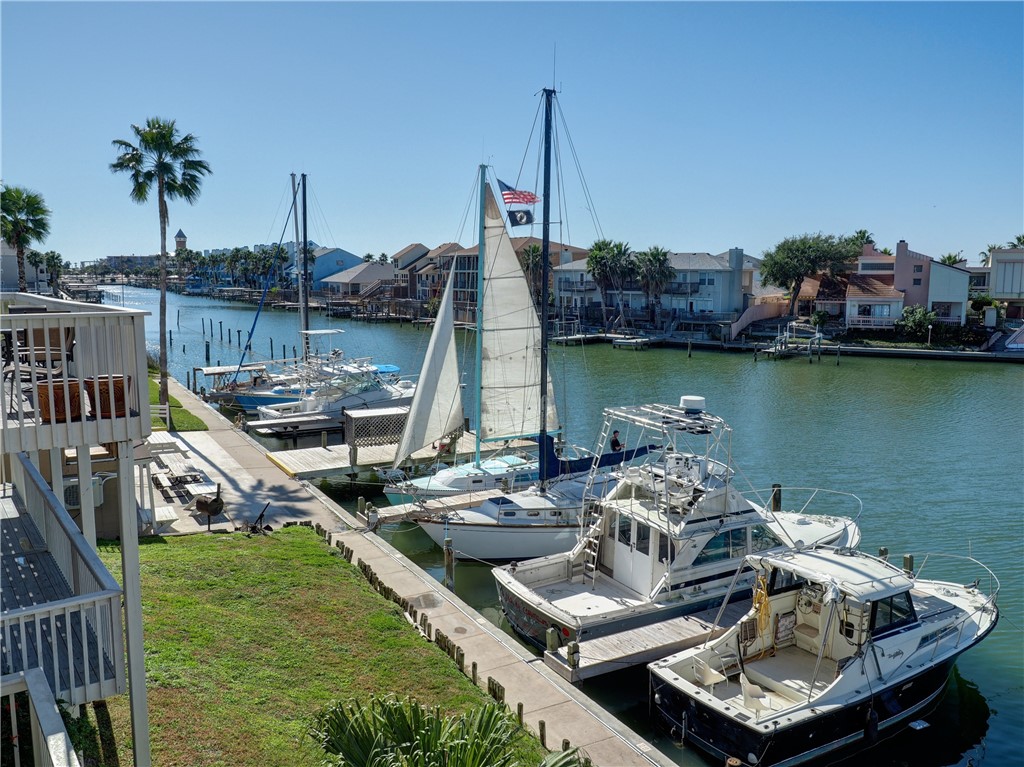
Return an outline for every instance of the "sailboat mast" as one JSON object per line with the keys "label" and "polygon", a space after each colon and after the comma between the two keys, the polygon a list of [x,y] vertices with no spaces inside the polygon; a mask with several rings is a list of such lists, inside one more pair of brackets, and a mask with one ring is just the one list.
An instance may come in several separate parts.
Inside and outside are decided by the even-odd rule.
{"label": "sailboat mast", "polygon": [[542,244],[541,261],[541,295],[539,311],[541,338],[540,371],[540,404],[541,418],[538,442],[539,446],[539,466],[540,488],[542,493],[546,487],[548,471],[547,438],[548,378],[548,317],[550,253],[550,203],[551,169],[552,107],[554,89],[543,89],[545,101],[544,155]]}
{"label": "sailboat mast", "polygon": [[301,289],[300,294],[300,307],[303,331],[307,331],[303,336],[303,354],[304,360],[308,360],[309,354],[309,314],[308,309],[310,285],[308,279],[308,244],[307,197],[306,193],[307,185],[307,178],[305,172],[301,176],[302,200],[302,272],[300,278]]}
{"label": "sailboat mast", "polygon": [[[481,459],[482,392],[481,367],[481,362],[483,354],[483,319],[482,312],[484,288],[484,252],[485,242],[486,166],[482,163],[479,167],[480,176],[479,181],[479,240],[477,261],[476,326],[476,357],[477,395],[475,410],[476,422],[475,465],[479,466]],[[454,269],[448,278],[454,280]]]}

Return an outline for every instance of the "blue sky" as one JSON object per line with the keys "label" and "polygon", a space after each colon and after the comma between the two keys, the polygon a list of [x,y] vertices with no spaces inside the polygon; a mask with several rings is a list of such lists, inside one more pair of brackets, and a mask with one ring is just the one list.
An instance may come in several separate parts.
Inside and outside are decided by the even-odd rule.
{"label": "blue sky", "polygon": [[[674,251],[723,251],[736,245],[757,256],[787,236],[820,231],[842,235],[866,227],[883,247],[905,238],[913,250],[937,257],[960,250],[976,265],[979,250],[1024,232],[1024,3],[644,3],[22,2],[2,2],[2,179],[41,192],[52,211],[50,236],[40,249],[60,251],[70,262],[160,250],[156,201],[140,206],[129,200],[129,179],[109,173],[114,138],[132,139],[130,126],[152,116],[174,118],[182,131],[194,133],[212,170],[196,206],[172,202],[169,236],[182,227],[197,250],[277,241],[284,225],[291,171],[309,174],[310,238],[357,253],[393,253],[410,243],[475,242],[475,228],[464,223],[478,163],[487,162],[501,179],[538,192],[536,138],[530,143],[542,87],[556,85],[565,125],[559,145],[565,204],[558,214],[565,240],[585,248],[599,235],[628,242],[638,251],[657,244]],[[570,156],[570,138],[593,205],[589,210]]]}

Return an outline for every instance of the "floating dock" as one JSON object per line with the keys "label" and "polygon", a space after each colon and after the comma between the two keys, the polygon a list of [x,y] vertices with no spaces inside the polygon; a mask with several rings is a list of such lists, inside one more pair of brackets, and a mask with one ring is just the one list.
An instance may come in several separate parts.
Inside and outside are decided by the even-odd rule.
{"label": "floating dock", "polygon": [[479,505],[486,500],[502,495],[502,491],[496,488],[488,490],[481,490],[428,500],[418,503],[411,503],[398,505],[377,509],[378,519],[381,524],[390,524],[405,521],[411,521],[417,517],[431,514],[464,509]]}
{"label": "floating dock", "polygon": [[[579,663],[571,667],[567,658],[568,646],[560,647],[556,652],[544,651],[544,663],[569,682],[574,683],[628,667],[659,660],[671,654],[700,644],[711,637],[715,619],[720,608],[716,607],[695,614],[662,620],[651,624],[579,642]],[[726,607],[714,636],[718,635],[741,619],[751,607],[751,599],[731,603]]]}
{"label": "floating dock", "polygon": [[339,431],[344,429],[344,423],[342,418],[319,413],[309,413],[295,416],[248,421],[244,424],[246,431],[253,431],[260,434],[282,437],[291,437],[314,433]]}

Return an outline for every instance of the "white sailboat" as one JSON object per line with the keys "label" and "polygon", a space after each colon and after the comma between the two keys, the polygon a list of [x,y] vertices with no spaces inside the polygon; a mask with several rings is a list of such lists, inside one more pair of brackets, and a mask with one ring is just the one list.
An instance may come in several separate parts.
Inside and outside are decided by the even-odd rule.
{"label": "white sailboat", "polygon": [[[505,493],[474,508],[438,513],[425,511],[413,519],[440,545],[451,538],[456,557],[497,561],[535,557],[571,549],[578,537],[586,497],[608,492],[619,480],[603,474],[588,484],[587,475],[645,454],[653,445],[599,455],[574,447],[575,456],[556,453],[552,434],[559,431],[553,388],[546,364],[547,323],[538,316],[529,282],[514,252],[500,208],[486,178],[486,166],[481,166],[481,224],[478,272],[477,359],[478,366],[477,447],[474,462],[440,470],[433,475],[389,484],[384,493],[396,504],[501,487]],[[396,467],[415,450],[448,438],[461,422],[461,412],[447,424],[441,418],[452,413],[459,396],[458,377],[446,383],[444,404],[429,393],[434,362],[429,351],[417,392],[406,429],[406,437],[430,416],[423,408],[433,406],[433,427],[420,430],[397,453]],[[544,222],[540,306],[547,306],[549,228],[551,107],[554,92],[546,89]],[[521,439],[537,440],[537,457],[509,454],[481,459],[481,445],[508,442]],[[447,341],[431,342],[431,351],[456,364],[450,316],[439,317],[434,331]],[[446,291],[441,311],[450,311],[451,295]]]}
{"label": "white sailboat", "polygon": [[[486,166],[481,167],[482,236],[478,262],[477,362],[478,388],[476,451],[474,461],[440,469],[433,474],[388,484],[384,491],[393,504],[405,503],[487,489],[526,487],[540,478],[540,461],[530,454],[510,452],[486,458],[487,445],[536,438],[558,419],[549,375],[541,384],[541,326],[526,279],[506,231],[503,215],[486,180]],[[399,467],[412,453],[434,443],[447,443],[463,426],[460,371],[454,336],[453,275],[449,276],[394,466]]]}

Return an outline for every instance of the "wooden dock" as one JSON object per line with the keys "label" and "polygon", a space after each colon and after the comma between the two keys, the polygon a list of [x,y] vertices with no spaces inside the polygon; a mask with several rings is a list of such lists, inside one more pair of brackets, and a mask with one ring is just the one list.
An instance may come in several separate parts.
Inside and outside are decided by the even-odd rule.
{"label": "wooden dock", "polygon": [[496,489],[474,491],[430,500],[418,503],[403,504],[377,509],[378,519],[381,524],[388,524],[411,520],[419,516],[458,510],[480,505],[483,501],[500,496],[503,491]]}
{"label": "wooden dock", "polygon": [[[325,447],[302,448],[269,452],[267,457],[290,477],[297,479],[355,476],[385,468],[390,469],[394,462],[399,447],[396,443],[357,447],[349,444],[329,445]],[[460,437],[451,449],[442,454],[430,446],[413,453],[405,464],[413,466],[433,463],[439,460],[446,463],[464,462],[475,456],[475,435],[467,432]],[[505,447],[516,449],[536,449],[536,443],[524,441],[516,441]],[[498,447],[490,447],[489,453],[497,452]]]}
{"label": "wooden dock", "polygon": [[341,418],[319,413],[308,413],[295,416],[248,421],[244,424],[246,431],[254,431],[261,434],[288,437],[311,433],[340,431],[345,427]]}
{"label": "wooden dock", "polygon": [[[560,647],[557,652],[545,651],[544,663],[569,682],[573,683],[631,666],[649,663],[684,649],[698,645],[710,637],[719,607],[690,615],[672,618],[624,631],[579,642],[579,663],[575,668],[569,665],[566,646]],[[725,629],[738,621],[752,606],[748,599],[730,604],[724,612],[715,636],[720,635]]]}

